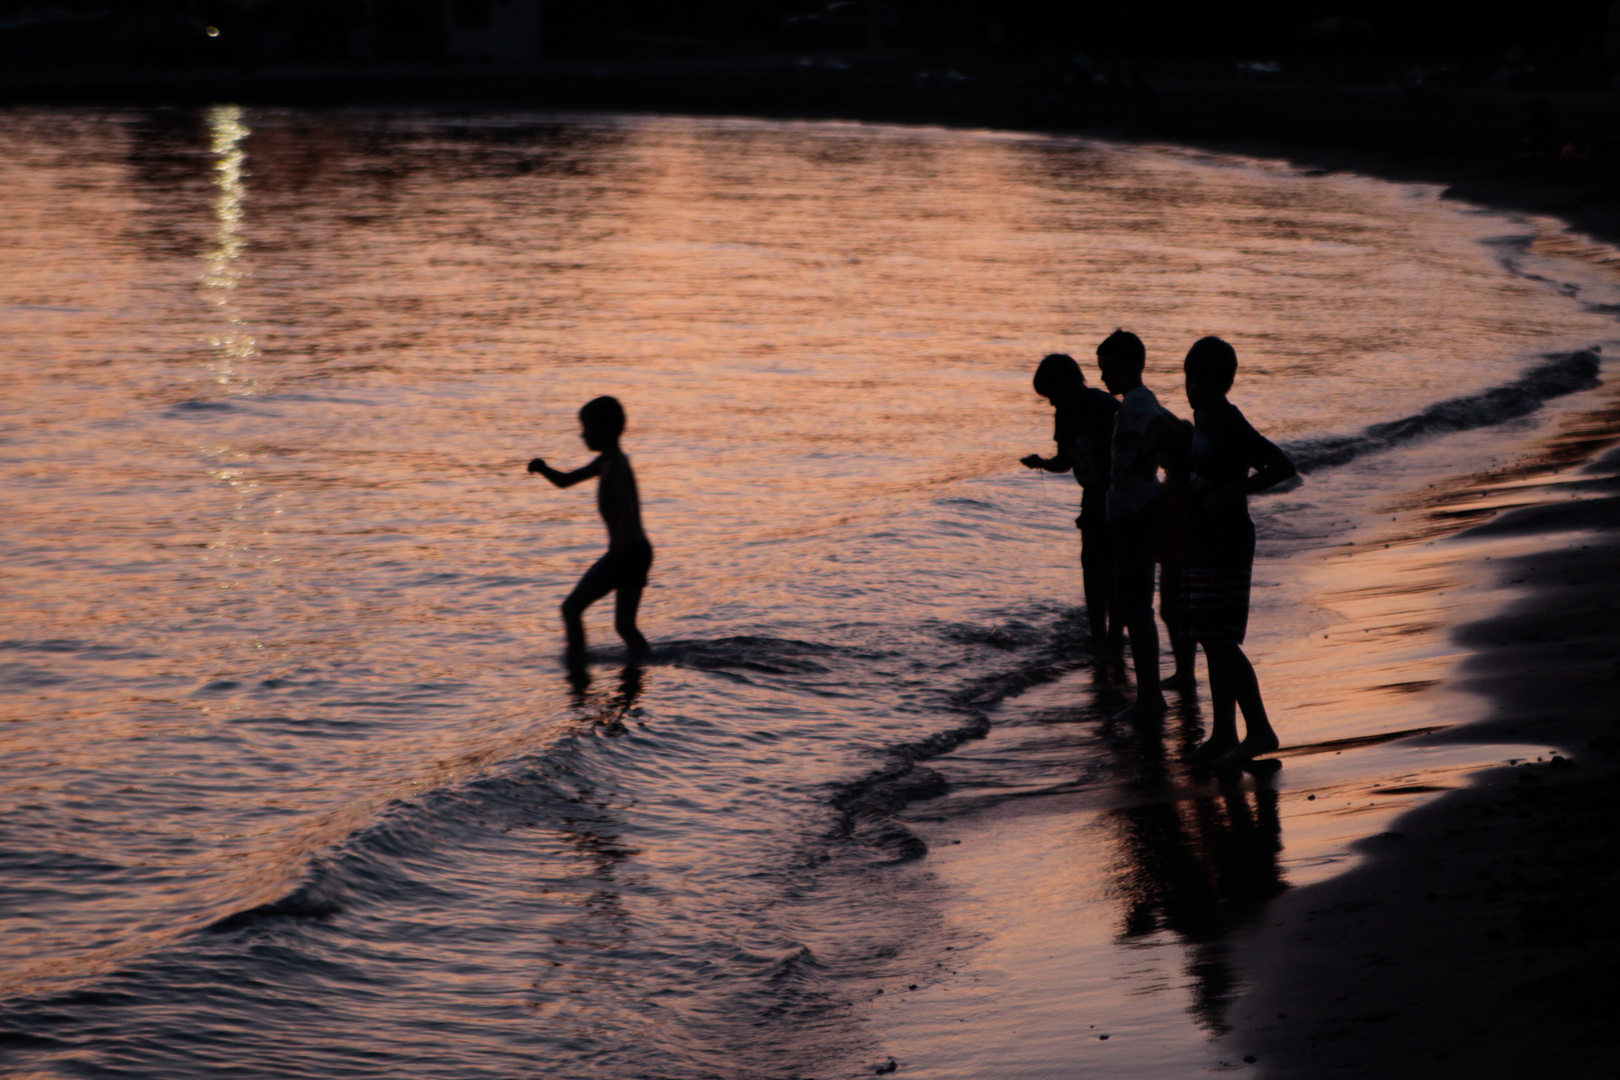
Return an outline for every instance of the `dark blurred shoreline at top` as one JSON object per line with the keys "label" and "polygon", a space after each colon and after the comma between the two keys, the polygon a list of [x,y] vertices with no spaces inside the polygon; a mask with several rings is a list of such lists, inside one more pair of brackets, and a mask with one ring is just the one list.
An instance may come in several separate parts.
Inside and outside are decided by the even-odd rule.
{"label": "dark blurred shoreline at top", "polygon": [[1505,209],[1554,215],[1601,240],[1620,241],[1620,17],[1593,0],[1528,12],[1509,2],[1363,1],[1318,11],[1284,3],[1060,12],[1038,4],[764,3],[718,0],[681,12],[628,0],[586,6],[534,0],[368,0],[323,5],[297,0],[135,0],[115,8],[82,0],[43,4],[0,0],[0,106],[186,107],[220,103],[264,106],[625,111],[940,124],[1169,142],[1292,160],[1302,166],[1445,184],[1453,197]]}

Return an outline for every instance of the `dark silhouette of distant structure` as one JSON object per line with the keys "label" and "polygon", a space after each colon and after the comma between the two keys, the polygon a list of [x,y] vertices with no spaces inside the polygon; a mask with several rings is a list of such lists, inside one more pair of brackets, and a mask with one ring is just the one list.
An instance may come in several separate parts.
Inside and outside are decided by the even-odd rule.
{"label": "dark silhouette of distant structure", "polygon": [[543,0],[130,0],[118,4],[78,1],[53,3],[0,3],[0,56],[14,65],[217,66],[265,62],[342,64],[378,61],[537,61],[543,56]]}
{"label": "dark silhouette of distant structure", "polygon": [[901,24],[897,14],[891,4],[870,2],[866,0],[837,0],[821,10],[790,16],[781,24],[785,41],[802,48],[815,49],[831,48],[881,50]]}
{"label": "dark silhouette of distant structure", "polygon": [[0,58],[9,65],[197,65],[263,62],[364,64],[378,61],[533,62],[544,58],[636,56],[751,56],[826,51],[906,51],[924,55],[1036,57],[1220,57],[1262,66],[1281,56],[1447,56],[1471,63],[1482,82],[1507,64],[1517,85],[1581,72],[1607,83],[1614,71],[1610,0],[1531,5],[1511,0],[1363,0],[1305,8],[1288,0],[1167,5],[1060,5],[1041,0],[709,0],[701,4],[671,4],[661,0],[15,0],[0,0]]}

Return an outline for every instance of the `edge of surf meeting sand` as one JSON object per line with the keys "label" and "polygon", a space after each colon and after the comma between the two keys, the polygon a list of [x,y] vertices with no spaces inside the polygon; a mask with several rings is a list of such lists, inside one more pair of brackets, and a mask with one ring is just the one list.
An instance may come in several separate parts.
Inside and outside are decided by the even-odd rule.
{"label": "edge of surf meeting sand", "polygon": [[1544,441],[1542,453],[1505,471],[1473,479],[1468,495],[1497,509],[1463,538],[1515,537],[1532,548],[1486,565],[1528,593],[1491,617],[1458,627],[1453,638],[1472,653],[1460,669],[1464,686],[1490,699],[1487,719],[1439,733],[1431,739],[1554,747],[1559,753],[1482,773],[1471,784],[1402,815],[1391,830],[1357,844],[1364,861],[1345,874],[1291,891],[1269,905],[1259,929],[1237,937],[1237,966],[1251,981],[1227,1014],[1234,1030],[1219,1046],[1223,1060],[1252,1062],[1258,1076],[1620,1077],[1620,1028],[1608,1007],[1620,960],[1620,608],[1620,384],[1610,377],[1589,410]]}

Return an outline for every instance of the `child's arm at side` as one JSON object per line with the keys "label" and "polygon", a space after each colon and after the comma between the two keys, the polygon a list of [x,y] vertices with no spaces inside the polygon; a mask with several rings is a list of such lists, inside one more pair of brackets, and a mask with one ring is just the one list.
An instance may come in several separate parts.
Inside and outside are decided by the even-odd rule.
{"label": "child's arm at side", "polygon": [[1144,433],[1136,455],[1138,461],[1148,460],[1154,462],[1155,474],[1165,448],[1176,446],[1184,433],[1190,447],[1190,427],[1184,432],[1183,427],[1187,422],[1162,408],[1160,413],[1152,419]]}
{"label": "child's arm at side", "polygon": [[1292,478],[1297,475],[1297,468],[1290,457],[1276,445],[1266,440],[1261,455],[1256,472],[1247,479],[1246,494],[1254,494],[1267,490]]}
{"label": "child's arm at side", "polygon": [[552,468],[541,458],[534,458],[527,467],[529,473],[539,473],[559,488],[565,488],[599,475],[602,468],[602,457],[598,456],[586,465],[571,472],[564,473]]}
{"label": "child's arm at side", "polygon": [[1214,490],[1206,496],[1205,507],[1212,512],[1220,512],[1240,504],[1246,497],[1273,488],[1297,475],[1297,468],[1285,452],[1268,440],[1256,435],[1258,441],[1252,450],[1251,468],[1256,470],[1245,479]]}
{"label": "child's arm at side", "polygon": [[1167,426],[1161,429],[1164,435],[1159,451],[1160,463],[1167,473],[1180,473],[1184,475],[1190,470],[1190,457],[1194,430],[1192,422],[1183,418],[1169,417]]}

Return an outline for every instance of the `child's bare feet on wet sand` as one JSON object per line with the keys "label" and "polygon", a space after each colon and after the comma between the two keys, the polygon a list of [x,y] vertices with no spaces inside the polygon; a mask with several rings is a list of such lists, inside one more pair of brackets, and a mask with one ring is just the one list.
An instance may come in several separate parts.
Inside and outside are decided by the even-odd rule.
{"label": "child's bare feet on wet sand", "polygon": [[1259,733],[1251,733],[1238,745],[1216,759],[1215,764],[1225,766],[1242,764],[1279,749],[1280,743],[1274,731],[1266,731]]}
{"label": "child's bare feet on wet sand", "polygon": [[1236,735],[1233,733],[1224,735],[1213,735],[1201,744],[1188,755],[1188,761],[1195,764],[1207,764],[1220,759],[1237,748],[1239,744]]}
{"label": "child's bare feet on wet sand", "polygon": [[1164,716],[1167,711],[1167,703],[1162,694],[1152,697],[1141,696],[1129,706],[1114,715],[1114,719],[1120,721],[1136,721],[1155,720]]}

